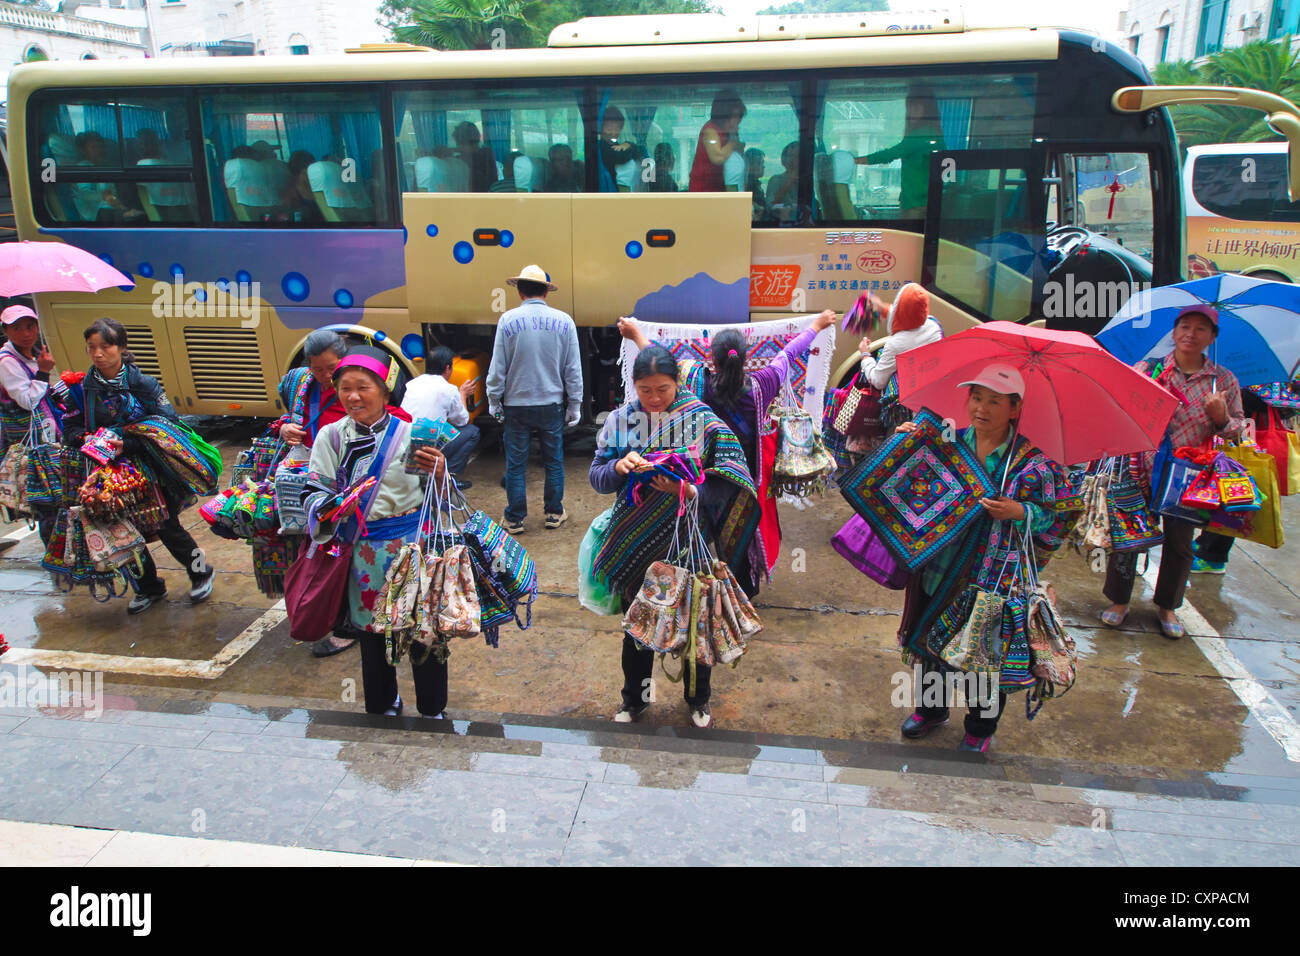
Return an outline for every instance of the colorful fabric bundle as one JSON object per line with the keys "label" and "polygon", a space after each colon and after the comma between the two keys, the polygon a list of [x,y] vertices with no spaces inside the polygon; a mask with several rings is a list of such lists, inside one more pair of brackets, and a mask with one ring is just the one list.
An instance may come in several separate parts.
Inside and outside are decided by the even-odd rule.
{"label": "colorful fabric bundle", "polygon": [[150,501],[151,482],[149,477],[136,462],[128,458],[94,468],[78,489],[79,505],[92,514],[101,517],[121,516],[127,513],[132,506]]}
{"label": "colorful fabric bundle", "polygon": [[868,522],[896,559],[914,572],[964,532],[968,525],[984,513],[977,500],[997,495],[997,490],[980,462],[963,442],[950,443],[943,440],[943,420],[926,408],[916,418],[917,430],[895,435],[839,481],[841,492],[855,510]]}
{"label": "colorful fabric bundle", "polygon": [[26,486],[27,501],[31,507],[56,508],[62,504],[63,497],[62,476],[63,468],[62,461],[65,450],[61,444],[43,443],[32,446],[28,459]]}
{"label": "colorful fabric bundle", "polygon": [[130,565],[142,571],[140,560],[145,544],[143,537],[130,522],[122,518],[100,521],[82,508],[76,515],[81,524],[89,561],[96,572],[108,572]]}
{"label": "colorful fabric bundle", "polygon": [[273,598],[283,596],[285,592],[285,578],[296,554],[297,542],[284,540],[277,535],[259,535],[251,540],[252,555],[255,580],[260,591],[265,595]]}
{"label": "colorful fabric bundle", "polygon": [[1292,381],[1249,386],[1249,390],[1273,408],[1296,411],[1300,411],[1300,382]]}
{"label": "colorful fabric bundle", "polygon": [[1243,468],[1251,477],[1258,493],[1260,505],[1258,510],[1230,512],[1221,510],[1214,513],[1209,523],[1208,530],[1223,535],[1242,538],[1274,548],[1280,548],[1284,543],[1276,465],[1273,457],[1250,445],[1231,445],[1224,448],[1222,454]]}
{"label": "colorful fabric bundle", "polygon": [[306,533],[308,522],[307,516],[302,503],[304,490],[308,483],[308,467],[305,463],[296,465],[285,462],[276,469],[274,477],[274,496],[280,521],[279,534],[290,535]]}
{"label": "colorful fabric bundle", "polygon": [[160,474],[170,476],[175,484],[188,490],[189,494],[203,496],[215,493],[221,469],[220,453],[183,423],[163,416],[148,416],[124,427],[125,434],[141,439],[152,464]]}
{"label": "colorful fabric bundle", "polygon": [[777,497],[787,494],[802,498],[816,492],[823,492],[830,475],[836,468],[835,462],[823,444],[810,415],[794,403],[792,393],[787,389],[774,402],[768,414],[778,427],[778,445],[773,467],[773,475],[770,493]]}
{"label": "colorful fabric bundle", "polygon": [[85,516],[81,507],[61,508],[56,518],[55,528],[41,565],[49,570],[57,588],[70,592],[78,583],[87,585],[94,600],[101,603],[126,594],[131,590],[128,575],[137,576],[143,572],[139,560],[144,551],[142,540],[121,563],[114,562],[113,540],[129,541],[126,534],[107,534],[96,541],[96,552],[106,569],[100,570],[92,557],[86,534],[88,521],[94,526],[93,518]]}
{"label": "colorful fabric bundle", "polygon": [[[526,630],[531,626],[531,607],[537,597],[539,588],[535,563],[523,546],[492,518],[480,510],[476,511],[464,521],[463,533],[477,540],[498,591],[504,597],[509,609],[509,616],[496,619],[484,619],[486,625],[501,623],[513,617],[520,628]],[[519,611],[522,606],[525,613],[524,621],[520,621]]]}
{"label": "colorful fabric bundle", "polygon": [[643,470],[636,470],[630,473],[624,492],[632,505],[639,506],[646,486],[657,475],[662,475],[676,481],[683,481],[698,485],[704,482],[704,474],[697,447],[646,452],[642,457],[649,465]]}

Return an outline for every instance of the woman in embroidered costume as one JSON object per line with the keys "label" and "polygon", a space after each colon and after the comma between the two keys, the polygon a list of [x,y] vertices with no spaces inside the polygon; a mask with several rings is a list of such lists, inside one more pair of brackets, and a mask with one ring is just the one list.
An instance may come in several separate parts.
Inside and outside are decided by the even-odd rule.
{"label": "woman in embroidered costume", "polygon": [[[159,540],[190,576],[190,603],[200,603],[211,595],[215,573],[192,537],[180,524],[180,512],[195,501],[196,489],[189,483],[196,472],[181,461],[194,454],[178,416],[158,381],[140,371],[127,347],[127,333],[118,321],[102,317],[87,328],[83,334],[92,365],[82,382],[84,414],[69,413],[64,422],[63,445],[78,455],[86,437],[101,428],[111,429],[117,436],[109,442],[118,454],[146,457],[167,512],[167,519],[149,540]],[[148,550],[143,556],[143,573],[135,583],[136,594],[128,606],[128,614],[138,614],[166,596],[166,587]],[[130,435],[125,433],[126,426],[137,426]]]}
{"label": "woman in embroidered costume", "polygon": [[[775,454],[765,454],[763,435],[771,430],[768,410],[789,374],[790,361],[806,353],[819,333],[837,322],[834,310],[825,310],[769,363],[751,373],[745,370],[747,342],[739,330],[727,329],[715,335],[710,347],[715,371],[710,374],[700,362],[689,360],[679,364],[679,384],[704,402],[738,438],[743,449],[747,468],[755,483],[760,506],[758,527],[748,547],[733,568],[738,582],[751,598],[758,592],[762,579],[769,578],[780,551],[780,529],[775,500],[768,492]],[[644,350],[653,344],[631,319],[621,316],[617,324],[622,335]],[[774,452],[774,440],[767,450]]]}
{"label": "woman in embroidered costume", "polygon": [[[992,364],[960,387],[969,387],[968,409],[971,425],[958,433],[957,441],[965,443],[1004,491],[1000,497],[980,499],[984,512],[966,531],[912,575],[907,587],[899,639],[905,663],[920,663],[924,673],[939,676],[948,669],[936,653],[957,636],[964,622],[943,613],[953,607],[970,584],[1005,594],[1016,575],[1017,534],[1027,531],[1032,535],[1040,568],[1062,543],[1077,504],[1060,467],[1012,429],[1024,394],[1024,378],[1010,365]],[[996,711],[991,700],[970,704],[961,750],[987,752],[1009,692],[1030,687],[1034,683],[1027,654],[1023,662],[1007,661],[1001,673]],[[919,704],[901,727],[904,737],[920,738],[949,719],[946,698],[941,706]],[[914,430],[915,423],[903,423],[898,431]]]}
{"label": "woman in embroidered costume", "polygon": [[[1246,427],[1239,384],[1233,373],[1209,361],[1205,353],[1218,335],[1218,311],[1211,306],[1201,305],[1184,308],[1176,318],[1172,335],[1174,350],[1149,368],[1146,362],[1138,362],[1135,367],[1154,378],[1182,400],[1171,419],[1162,446],[1167,454],[1183,446],[1206,446],[1214,437],[1234,438]],[[1196,529],[1192,523],[1162,514],[1161,522],[1164,538],[1159,573],[1153,597],[1163,634],[1173,640],[1184,636],[1185,628],[1175,613],[1183,601],[1188,576],[1194,561],[1193,537]],[[1099,616],[1108,627],[1119,627],[1127,616],[1135,582],[1137,552],[1109,555],[1103,595],[1114,603]],[[1162,476],[1152,474],[1157,453],[1149,452],[1137,457],[1137,472],[1144,485],[1150,488],[1153,477],[1158,481]]]}
{"label": "woman in embroidered costume", "polygon": [[[688,390],[678,386],[679,365],[667,349],[652,345],[638,353],[632,372],[637,396],[610,414],[600,433],[589,477],[596,492],[618,495],[604,542],[594,559],[594,573],[622,597],[625,607],[634,598],[650,565],[666,556],[676,527],[680,494],[700,498],[703,529],[712,540],[718,556],[734,570],[744,563],[757,526],[757,498],[740,442],[724,422]],[[639,504],[633,504],[623,492],[631,473],[643,463],[642,453],[690,446],[697,446],[706,481],[696,487],[658,474],[646,487]],[[646,709],[655,654],[625,634],[622,652],[624,682],[621,707],[614,719],[621,722],[633,721]],[[709,705],[711,667],[697,666],[695,695],[686,697],[694,726],[707,727],[713,722]]]}
{"label": "woman in embroidered costume", "polygon": [[272,426],[278,428],[278,434],[291,449],[287,457],[288,461],[307,461],[315,438],[323,427],[341,419],[345,414],[333,387],[332,375],[339,363],[348,353],[347,342],[333,331],[317,330],[307,337],[302,350],[309,365],[292,369],[281,379],[278,390],[286,414]]}
{"label": "woman in embroidered costume", "polygon": [[[402,709],[395,668],[388,663],[384,636],[367,632],[374,619],[374,607],[389,564],[404,542],[417,534],[423,495],[419,476],[408,474],[403,466],[410,439],[410,424],[394,414],[387,405],[398,370],[395,359],[383,360],[366,355],[350,355],[341,360],[333,371],[333,383],[347,417],[322,427],[312,448],[308,481],[302,496],[310,537],[317,546],[327,547],[333,539],[354,544],[346,599],[347,624],[341,629],[360,640],[366,712],[398,716]],[[422,664],[412,664],[419,712],[426,716],[441,716],[447,701],[447,665],[430,654]],[[378,482],[360,497],[356,511],[341,521],[323,520],[347,490],[369,478],[374,476]],[[441,475],[445,460],[435,448],[425,448],[416,453],[415,460],[422,469]]]}

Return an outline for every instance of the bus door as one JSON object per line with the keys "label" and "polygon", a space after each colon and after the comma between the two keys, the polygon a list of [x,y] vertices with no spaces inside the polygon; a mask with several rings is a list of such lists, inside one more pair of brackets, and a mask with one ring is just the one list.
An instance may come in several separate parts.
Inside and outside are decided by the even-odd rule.
{"label": "bus door", "polygon": [[1046,216],[1043,153],[1037,149],[942,151],[933,153],[925,229],[922,271],[924,284],[934,293],[981,320],[1020,321],[1036,317],[1044,276],[1043,256]]}

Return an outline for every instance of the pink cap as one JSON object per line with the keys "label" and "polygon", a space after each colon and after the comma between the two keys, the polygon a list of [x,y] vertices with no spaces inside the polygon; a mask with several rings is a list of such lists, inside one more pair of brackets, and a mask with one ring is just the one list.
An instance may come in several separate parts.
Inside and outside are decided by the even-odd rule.
{"label": "pink cap", "polygon": [[1184,315],[1197,314],[1202,315],[1208,319],[1217,333],[1219,326],[1219,311],[1214,307],[1208,304],[1198,304],[1185,307],[1180,310],[1175,317],[1174,324],[1175,326]]}
{"label": "pink cap", "polygon": [[35,312],[30,308],[24,305],[12,305],[0,312],[0,323],[6,325],[10,325],[25,317],[38,318]]}
{"label": "pink cap", "polygon": [[991,363],[970,380],[959,383],[958,387],[979,385],[1005,395],[1017,394],[1024,398],[1025,394],[1025,384],[1023,376],[1017,368],[1005,363]]}

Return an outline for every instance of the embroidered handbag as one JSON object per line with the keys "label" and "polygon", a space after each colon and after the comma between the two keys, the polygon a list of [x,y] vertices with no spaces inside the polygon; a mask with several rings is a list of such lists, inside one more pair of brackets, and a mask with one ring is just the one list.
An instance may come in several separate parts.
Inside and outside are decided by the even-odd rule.
{"label": "embroidered handbag", "polygon": [[970,611],[963,627],[954,638],[944,646],[940,655],[943,661],[956,669],[966,672],[998,673],[1003,665],[1003,609],[1005,597],[971,584]]}
{"label": "embroidered handbag", "polygon": [[900,590],[906,587],[910,574],[906,568],[895,560],[868,523],[859,515],[855,514],[832,538],[832,547],[859,571],[880,585],[893,590]]}
{"label": "embroidered handbag", "polygon": [[713,576],[708,593],[703,596],[708,612],[708,638],[712,646],[717,663],[722,664],[732,663],[745,653],[746,643],[740,633],[734,607],[727,594],[726,583]]}
{"label": "embroidered handbag", "polygon": [[1222,506],[1218,483],[1218,474],[1212,465],[1203,468],[1183,493],[1179,503],[1186,508],[1214,511]]}
{"label": "embroidered handbag", "polygon": [[27,440],[16,441],[8,447],[0,461],[0,507],[6,508],[15,515],[27,514],[27,480],[28,458],[31,435],[29,418],[29,432]]}
{"label": "embroidered handbag", "polygon": [[1145,550],[1163,542],[1163,535],[1160,529],[1158,517],[1151,511],[1141,484],[1131,473],[1125,460],[1121,459],[1117,462],[1116,470],[1107,493],[1112,547],[1115,552]]}
{"label": "embroidered handbag", "polygon": [[105,572],[128,565],[137,560],[138,554],[145,546],[144,539],[130,522],[121,518],[104,522],[99,521],[82,509],[78,517],[82,525],[89,560],[96,571]]}
{"label": "embroidered handbag", "polygon": [[496,584],[504,594],[513,616],[519,621],[518,608],[523,607],[525,616],[519,627],[526,630],[531,624],[531,607],[538,594],[538,583],[535,563],[525,548],[498,523],[482,511],[476,511],[464,522],[463,533],[476,539],[490,571],[496,578]]}
{"label": "embroidered handbag", "polygon": [[742,648],[746,639],[762,631],[763,626],[749,598],[739,584],[729,566],[724,561],[716,560],[712,565],[713,575],[720,585],[722,606],[734,628]]}
{"label": "embroidered handbag", "polygon": [[859,375],[855,375],[842,404],[834,420],[834,426],[837,431],[849,438],[878,439],[884,436],[880,415],[880,391],[868,385],[858,386]]}
{"label": "embroidered handbag", "polygon": [[623,629],[638,643],[654,651],[668,653],[681,651],[686,645],[685,635],[679,640],[678,616],[679,608],[684,601],[689,610],[689,571],[685,568],[669,564],[665,561],[655,561],[647,570],[641,587],[624,614]]}
{"label": "embroidered handbag", "polygon": [[1098,472],[1085,476],[1082,492],[1084,507],[1072,534],[1077,546],[1089,552],[1099,549],[1105,552],[1111,551],[1113,544],[1111,530],[1109,492],[1112,479],[1111,466],[1106,462]]}
{"label": "embroidered handbag", "polygon": [[391,636],[393,632],[413,629],[415,625],[415,616],[420,597],[420,577],[424,562],[424,553],[419,543],[405,543],[389,563],[385,573],[385,579],[377,594],[374,614],[367,630]]}
{"label": "embroidered handbag", "polygon": [[268,597],[276,598],[284,596],[284,580],[293,559],[296,544],[281,538],[277,535],[255,537],[251,542],[252,556],[255,581],[260,591]]}
{"label": "embroidered handbag", "polygon": [[283,462],[274,474],[274,490],[277,512],[280,520],[279,533],[283,535],[291,535],[307,533],[307,516],[302,504],[302,494],[307,482],[308,470],[306,465],[292,465]]}
{"label": "embroidered handbag", "polygon": [[71,591],[73,584],[70,558],[67,552],[70,511],[65,507],[59,510],[56,516],[51,535],[41,562],[42,567],[50,572],[54,584],[60,591]]}
{"label": "embroidered handbag", "polygon": [[1060,620],[1053,597],[1047,587],[1040,585],[1030,591],[1027,604],[1027,636],[1032,659],[1031,672],[1037,680],[1037,696],[1046,699],[1055,699],[1065,694],[1074,684],[1076,677],[1077,649],[1074,641]]}
{"label": "embroidered handbag", "polygon": [[770,491],[776,498],[786,493],[803,498],[814,492],[824,492],[827,479],[835,469],[835,462],[826,450],[810,416],[796,402],[787,380],[784,398],[778,396],[769,411],[769,416],[778,426],[778,445]]}
{"label": "embroidered handbag", "polygon": [[[711,667],[718,663],[713,643],[710,597],[717,582],[712,576],[700,573],[691,574],[689,593],[688,623],[688,641],[685,651],[687,655],[693,654],[694,663],[698,666]],[[681,610],[679,606],[679,627]]]}
{"label": "embroidered handbag", "polygon": [[445,638],[458,637],[466,638],[479,635],[481,628],[480,609],[470,557],[464,545],[455,545],[444,552],[440,568],[441,586],[438,590],[439,605],[437,615],[436,629],[439,635]]}
{"label": "embroidered handbag", "polygon": [[1300,494],[1300,436],[1283,426],[1276,410],[1270,407],[1266,412],[1256,416],[1256,428],[1254,440],[1260,451],[1273,457],[1277,474],[1278,491],[1282,495]]}
{"label": "embroidered handbag", "polygon": [[26,487],[27,501],[30,507],[53,508],[61,505],[63,496],[62,479],[62,459],[64,450],[62,445],[51,443],[41,443],[31,447],[28,459]]}

